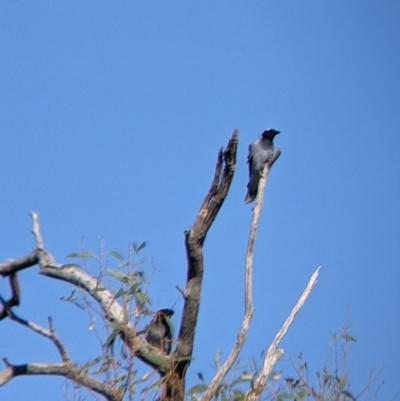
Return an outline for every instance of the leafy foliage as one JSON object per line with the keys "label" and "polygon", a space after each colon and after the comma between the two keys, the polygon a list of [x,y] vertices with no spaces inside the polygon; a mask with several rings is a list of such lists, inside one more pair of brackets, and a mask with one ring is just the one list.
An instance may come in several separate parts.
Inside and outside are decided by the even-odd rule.
{"label": "leafy foliage", "polygon": [[[369,378],[366,386],[355,395],[351,387],[349,374],[346,368],[349,355],[349,345],[358,341],[350,332],[348,326],[342,331],[334,334],[328,352],[327,362],[331,360],[330,355],[335,354],[332,363],[326,362],[322,369],[316,372],[315,376],[310,374],[307,362],[303,360],[302,353],[298,358],[297,363],[292,362],[297,377],[285,377],[282,372],[274,372],[269,379],[262,398],[273,401],[360,401],[362,396],[373,385],[380,372],[374,376]],[[252,388],[255,379],[259,373],[259,369],[256,365],[254,358],[250,358],[248,366],[240,367],[240,362],[237,363],[233,373],[220,387],[216,399],[222,401],[240,401],[245,400],[247,391]],[[197,373],[201,383],[195,384],[187,393],[189,398],[193,401],[199,401],[202,395],[207,389],[208,384],[204,381],[203,374]],[[215,368],[219,366],[220,355],[217,350],[214,358]],[[377,391],[373,399],[377,399]],[[377,390],[382,386],[378,385]],[[365,397],[365,401],[369,398]]]}

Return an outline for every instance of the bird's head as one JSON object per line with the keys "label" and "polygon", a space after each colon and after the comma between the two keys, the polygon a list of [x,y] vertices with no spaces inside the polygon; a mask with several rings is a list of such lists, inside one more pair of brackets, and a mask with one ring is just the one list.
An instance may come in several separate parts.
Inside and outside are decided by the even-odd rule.
{"label": "bird's head", "polygon": [[276,135],[280,133],[281,132],[272,128],[267,128],[262,134],[263,139],[268,139],[272,140],[275,136]]}
{"label": "bird's head", "polygon": [[170,309],[160,309],[157,313],[157,315],[162,315],[166,317],[171,317],[174,313],[174,311]]}

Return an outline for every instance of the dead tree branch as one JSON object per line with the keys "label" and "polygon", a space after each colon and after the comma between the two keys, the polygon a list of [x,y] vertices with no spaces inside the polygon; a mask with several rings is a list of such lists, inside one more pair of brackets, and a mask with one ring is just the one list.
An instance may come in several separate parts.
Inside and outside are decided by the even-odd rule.
{"label": "dead tree branch", "polygon": [[216,217],[228,193],[234,175],[238,142],[238,131],[235,130],[224,151],[221,149],[218,154],[217,162],[214,177],[210,188],[202,204],[195,221],[191,228],[185,232],[185,243],[187,258],[187,281],[184,293],[184,305],[176,349],[174,357],[177,362],[173,373],[166,377],[167,385],[165,399],[183,399],[184,393],[184,384],[183,377],[192,357],[194,338],[200,302],[202,280],[204,267],[203,256],[203,245],[208,231]]}
{"label": "dead tree branch", "polygon": [[36,265],[39,261],[38,254],[37,250],[34,250],[31,254],[27,255],[27,256],[15,261],[14,260],[10,260],[0,264],[0,275],[4,276],[4,277],[17,272],[26,268]]}
{"label": "dead tree branch", "polygon": [[4,385],[15,377],[23,375],[52,375],[63,376],[103,396],[110,401],[122,401],[123,395],[117,390],[113,390],[108,386],[93,378],[88,375],[81,369],[70,363],[65,362],[60,364],[50,363],[33,363],[18,365],[12,365],[5,359],[2,360],[7,364],[7,368],[0,372],[0,386]]}
{"label": "dead tree branch", "polygon": [[307,286],[297,303],[284,323],[281,329],[277,334],[274,340],[270,346],[264,358],[263,367],[252,388],[247,395],[247,400],[256,400],[261,394],[266,384],[268,378],[276,364],[283,355],[283,351],[277,348],[285,335],[296,316],[305,303],[310,294],[317,282],[317,280],[321,267],[318,268],[311,277]]}
{"label": "dead tree branch", "polygon": [[9,275],[9,279],[11,291],[11,298],[7,301],[5,301],[0,295],[0,302],[3,308],[0,312],[0,320],[1,320],[8,316],[11,312],[11,308],[14,306],[19,306],[20,302],[20,289],[18,280],[17,275],[16,273],[12,273]]}
{"label": "dead tree branch", "polygon": [[261,211],[263,206],[264,192],[268,177],[273,164],[282,153],[279,149],[273,156],[271,160],[264,168],[263,174],[260,178],[256,203],[253,212],[248,244],[246,255],[245,276],[245,314],[237,339],[236,343],[230,354],[222,366],[218,370],[215,376],[201,400],[208,401],[215,396],[220,384],[232,367],[242,349],[247,337],[254,311],[252,301],[253,263],[255,242]]}
{"label": "dead tree branch", "polygon": [[57,349],[63,361],[68,363],[72,361],[71,360],[66,348],[59,337],[57,335],[54,330],[51,318],[49,316],[49,324],[50,328],[46,329],[43,327],[31,321],[24,320],[11,311],[9,313],[9,318],[14,321],[24,326],[45,337],[49,339],[53,342]]}

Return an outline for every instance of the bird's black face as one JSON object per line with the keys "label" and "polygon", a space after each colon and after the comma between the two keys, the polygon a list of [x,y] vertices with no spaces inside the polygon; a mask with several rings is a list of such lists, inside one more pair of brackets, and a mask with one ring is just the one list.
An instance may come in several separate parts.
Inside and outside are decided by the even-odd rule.
{"label": "bird's black face", "polygon": [[271,128],[264,131],[262,135],[264,139],[273,139],[275,135],[279,134],[281,132]]}
{"label": "bird's black face", "polygon": [[162,309],[158,311],[160,313],[168,317],[171,317],[174,313],[174,311],[170,309]]}

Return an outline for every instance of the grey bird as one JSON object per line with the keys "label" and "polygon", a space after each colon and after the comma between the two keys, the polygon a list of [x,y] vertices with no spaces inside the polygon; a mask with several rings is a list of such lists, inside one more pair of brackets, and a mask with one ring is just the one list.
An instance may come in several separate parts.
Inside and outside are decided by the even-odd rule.
{"label": "grey bird", "polygon": [[146,339],[148,343],[159,349],[166,354],[170,354],[172,346],[173,331],[173,327],[170,318],[174,313],[174,311],[170,309],[162,309],[157,312],[147,328],[146,329]]}
{"label": "grey bird", "polygon": [[248,157],[249,171],[249,181],[247,185],[248,191],[245,199],[245,203],[250,203],[254,201],[257,195],[259,182],[261,176],[265,165],[271,158],[274,153],[274,147],[273,140],[275,136],[281,132],[271,128],[263,132],[259,139],[249,145],[249,153]]}

